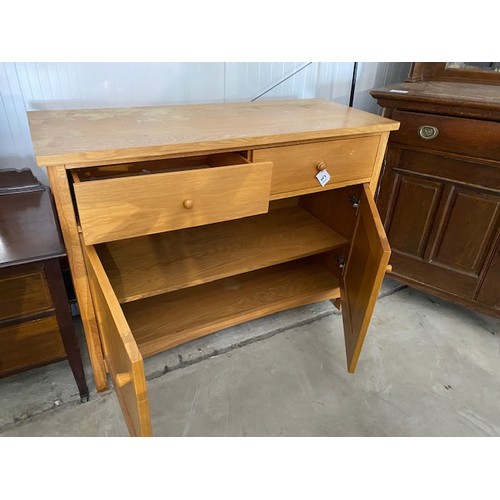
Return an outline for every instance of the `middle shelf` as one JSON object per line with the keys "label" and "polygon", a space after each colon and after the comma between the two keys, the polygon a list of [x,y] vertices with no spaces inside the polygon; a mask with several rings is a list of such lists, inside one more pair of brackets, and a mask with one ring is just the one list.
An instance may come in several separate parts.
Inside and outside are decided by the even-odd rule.
{"label": "middle shelf", "polygon": [[298,205],[272,209],[266,214],[221,223],[117,241],[96,245],[96,250],[118,299],[122,304],[210,282],[332,250],[348,243],[346,238],[321,222]]}

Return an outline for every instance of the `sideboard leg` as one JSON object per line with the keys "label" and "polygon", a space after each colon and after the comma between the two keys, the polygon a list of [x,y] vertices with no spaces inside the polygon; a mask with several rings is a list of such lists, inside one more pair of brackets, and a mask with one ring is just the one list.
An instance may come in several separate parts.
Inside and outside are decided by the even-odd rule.
{"label": "sideboard leg", "polygon": [[47,169],[53,195],[69,261],[75,291],[79,307],[97,391],[105,391],[108,387],[107,379],[101,344],[88,282],[78,233],[78,229],[68,180],[65,166],[54,166]]}
{"label": "sideboard leg", "polygon": [[89,395],[89,391],[86,383],[81,353],[72,318],[59,260],[57,258],[44,261],[44,265],[45,273],[53,302],[61,336],[70,367],[73,373],[79,392],[81,400],[88,400]]}

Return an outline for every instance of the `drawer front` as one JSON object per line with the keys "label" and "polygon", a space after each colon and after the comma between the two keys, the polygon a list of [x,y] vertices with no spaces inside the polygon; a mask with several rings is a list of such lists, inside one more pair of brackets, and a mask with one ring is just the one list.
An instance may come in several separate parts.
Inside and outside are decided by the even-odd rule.
{"label": "drawer front", "polygon": [[[273,171],[271,191],[272,198],[315,192],[347,185],[370,181],[375,162],[380,140],[379,136],[369,136],[365,137],[340,139],[322,142],[255,150],[253,154],[253,160],[258,162],[273,161]],[[318,165],[322,162],[332,178],[323,188],[316,177],[318,173]]]}
{"label": "drawer front", "polygon": [[480,158],[500,160],[500,123],[463,118],[442,116],[429,114],[407,112],[398,110],[393,113],[392,118],[401,122],[400,130],[391,132],[390,141],[394,143],[408,145],[431,150],[447,152]]}
{"label": "drawer front", "polygon": [[0,321],[7,319],[21,317],[48,310],[53,308],[52,302],[50,294],[43,269],[41,264],[28,264],[0,270]]}
{"label": "drawer front", "polygon": [[268,208],[272,169],[272,163],[264,162],[257,164],[244,164],[135,176],[74,183],[74,189],[83,235],[86,245],[219,222],[267,212]]}
{"label": "drawer front", "polygon": [[50,316],[45,318],[0,328],[0,376],[6,376],[10,374],[61,359],[66,356],[61,338],[57,321],[55,316]]}

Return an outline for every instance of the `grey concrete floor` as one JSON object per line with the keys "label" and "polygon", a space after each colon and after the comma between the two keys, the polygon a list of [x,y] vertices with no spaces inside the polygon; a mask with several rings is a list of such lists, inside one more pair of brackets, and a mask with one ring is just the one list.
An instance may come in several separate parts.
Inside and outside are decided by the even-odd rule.
{"label": "grey concrete floor", "polygon": [[[500,321],[474,312],[386,280],[381,292],[355,375],[347,373],[341,317],[329,302],[299,308],[231,328],[145,360],[154,436],[500,436]],[[66,361],[19,374],[0,381],[0,436],[128,436],[114,390],[96,394],[92,381],[89,362],[84,358],[91,392],[90,402],[81,404]]]}

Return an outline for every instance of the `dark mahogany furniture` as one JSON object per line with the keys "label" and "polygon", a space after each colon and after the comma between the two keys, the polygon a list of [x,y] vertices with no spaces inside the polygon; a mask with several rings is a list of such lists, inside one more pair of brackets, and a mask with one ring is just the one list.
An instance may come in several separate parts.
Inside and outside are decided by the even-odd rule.
{"label": "dark mahogany furniture", "polygon": [[500,319],[500,72],[475,69],[471,63],[414,63],[407,82],[373,90],[371,94],[385,110],[385,116],[401,122],[401,128],[391,134],[379,187],[377,203],[392,250],[391,265],[395,278],[414,287]]}
{"label": "dark mahogany furniture", "polygon": [[82,402],[88,399],[89,393],[85,379],[80,350],[74,328],[59,259],[66,255],[58,226],[55,221],[51,195],[48,188],[38,183],[29,170],[22,171],[0,171],[0,378],[31,368],[67,358],[75,378]]}

